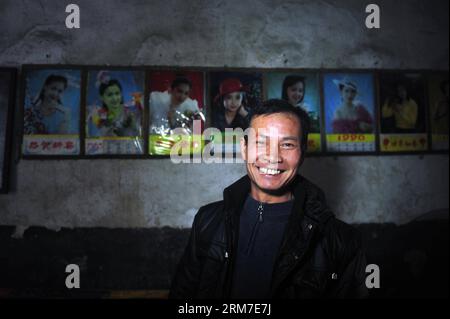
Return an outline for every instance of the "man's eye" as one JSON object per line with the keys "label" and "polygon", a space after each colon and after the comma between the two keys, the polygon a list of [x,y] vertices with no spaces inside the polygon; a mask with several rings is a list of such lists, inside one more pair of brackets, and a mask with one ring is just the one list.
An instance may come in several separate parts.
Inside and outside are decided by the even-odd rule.
{"label": "man's eye", "polygon": [[284,148],[292,148],[296,147],[296,145],[292,143],[283,143],[282,146]]}

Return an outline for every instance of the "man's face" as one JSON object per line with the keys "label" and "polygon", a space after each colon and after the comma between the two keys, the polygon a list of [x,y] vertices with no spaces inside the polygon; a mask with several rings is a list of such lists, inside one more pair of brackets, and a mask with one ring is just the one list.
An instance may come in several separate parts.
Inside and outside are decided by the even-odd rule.
{"label": "man's face", "polygon": [[251,123],[251,127],[256,134],[253,138],[249,135],[248,146],[242,138],[241,143],[241,149],[242,155],[246,163],[247,171],[252,183],[252,189],[260,193],[283,195],[279,193],[286,190],[288,186],[296,176],[302,155],[301,148],[300,134],[301,126],[300,122],[295,115],[287,113],[274,113],[276,114],[264,115],[254,117]]}
{"label": "man's face", "polygon": [[171,102],[173,106],[177,106],[181,104],[189,97],[190,91],[190,86],[187,84],[179,84],[179,85],[172,89],[171,92]]}

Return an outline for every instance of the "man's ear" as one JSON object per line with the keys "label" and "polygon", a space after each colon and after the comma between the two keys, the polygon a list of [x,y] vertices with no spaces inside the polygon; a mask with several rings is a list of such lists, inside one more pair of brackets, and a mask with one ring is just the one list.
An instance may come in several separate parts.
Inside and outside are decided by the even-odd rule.
{"label": "man's ear", "polygon": [[247,143],[244,137],[241,137],[240,142],[241,154],[244,161],[247,161]]}

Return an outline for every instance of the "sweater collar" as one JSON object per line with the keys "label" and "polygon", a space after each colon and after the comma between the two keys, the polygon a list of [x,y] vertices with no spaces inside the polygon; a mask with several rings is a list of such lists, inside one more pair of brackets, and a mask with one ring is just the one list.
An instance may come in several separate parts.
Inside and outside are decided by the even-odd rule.
{"label": "sweater collar", "polygon": [[[299,208],[298,211],[318,223],[321,224],[325,223],[329,218],[333,216],[326,203],[325,197],[322,191],[316,186],[301,175],[297,175],[291,185],[294,196],[294,207]],[[234,183],[227,187],[223,193],[225,209],[234,213],[235,214],[239,214],[251,189],[251,182],[249,177],[245,175]]]}

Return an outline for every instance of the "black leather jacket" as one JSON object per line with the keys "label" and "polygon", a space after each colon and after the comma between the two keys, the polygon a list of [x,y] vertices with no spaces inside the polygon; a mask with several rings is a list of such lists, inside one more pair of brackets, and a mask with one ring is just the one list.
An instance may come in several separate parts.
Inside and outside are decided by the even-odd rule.
{"label": "black leather jacket", "polygon": [[[323,192],[316,186],[303,177],[298,176],[293,184],[294,205],[274,268],[271,286],[271,298],[355,298],[366,297],[368,293],[365,283],[365,259],[358,234],[355,229],[341,221],[337,220],[327,206]],[[245,176],[224,190],[224,200],[207,205],[201,208],[195,216],[188,244],[174,276],[169,297],[179,299],[196,298],[200,299],[213,298],[219,299],[229,298],[231,292],[234,257],[237,250],[239,217],[244,202],[250,191],[250,179]]]}

